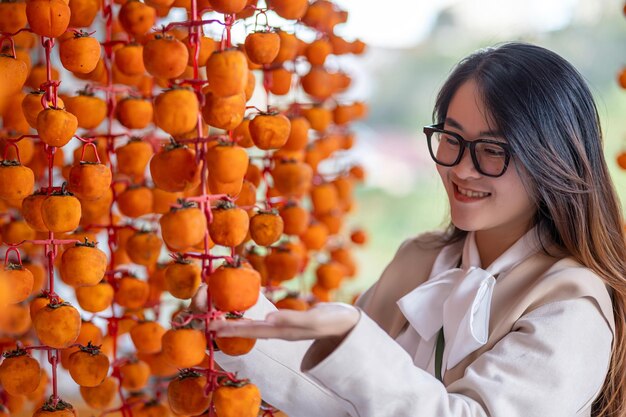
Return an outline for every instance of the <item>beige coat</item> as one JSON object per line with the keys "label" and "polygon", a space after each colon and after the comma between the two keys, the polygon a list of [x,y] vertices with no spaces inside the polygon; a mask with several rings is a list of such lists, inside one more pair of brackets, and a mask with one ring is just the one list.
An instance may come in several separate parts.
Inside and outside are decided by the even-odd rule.
{"label": "beige coat", "polygon": [[[540,306],[551,302],[589,296],[596,303],[614,334],[615,326],[610,290],[600,277],[571,258],[567,257],[558,259],[539,252],[531,256],[507,273],[507,278],[495,286],[492,302],[489,330],[489,339],[485,345],[468,356],[444,374],[444,384],[460,394],[464,390],[462,386],[454,386],[454,382],[464,375],[465,368],[484,352],[489,350],[512,329],[515,322],[522,316]],[[433,237],[437,237],[437,231],[406,240],[402,245],[375,285],[368,290],[359,300],[358,305],[384,330],[395,339],[408,323],[395,302],[428,279],[433,264],[440,250],[430,243]]]}

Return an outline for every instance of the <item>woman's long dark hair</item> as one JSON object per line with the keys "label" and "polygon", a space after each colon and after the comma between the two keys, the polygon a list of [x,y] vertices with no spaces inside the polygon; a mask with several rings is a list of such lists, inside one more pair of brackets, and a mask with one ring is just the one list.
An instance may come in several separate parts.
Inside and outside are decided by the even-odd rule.
{"label": "woman's long dark hair", "polygon": [[[512,42],[480,50],[462,60],[455,68],[439,92],[433,113],[434,123],[442,123],[445,119],[451,99],[461,85],[471,79],[476,82],[492,120],[511,146],[516,158],[523,167],[529,190],[537,208],[534,220],[539,236],[548,236],[552,242],[544,242],[544,252],[552,244],[598,274],[612,289],[613,308],[616,326],[610,368],[601,393],[593,404],[592,415],[602,417],[626,417],[626,248],[621,210],[603,155],[603,143],[598,113],[591,93],[583,78],[573,66],[557,54],[539,46],[516,42]],[[467,234],[450,223],[442,245],[462,239]]]}

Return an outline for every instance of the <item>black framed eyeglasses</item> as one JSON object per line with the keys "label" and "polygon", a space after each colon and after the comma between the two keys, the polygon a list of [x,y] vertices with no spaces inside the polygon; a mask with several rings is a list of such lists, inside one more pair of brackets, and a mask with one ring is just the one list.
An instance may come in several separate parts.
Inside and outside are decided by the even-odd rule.
{"label": "black framed eyeglasses", "polygon": [[444,123],[440,124],[425,126],[423,130],[427,138],[430,155],[434,161],[438,164],[449,167],[456,165],[460,162],[463,156],[465,149],[469,148],[470,153],[474,166],[478,172],[486,176],[493,177],[500,177],[506,172],[512,153],[510,146],[506,143],[488,139],[479,139],[472,141],[467,141],[461,135],[443,129]]}

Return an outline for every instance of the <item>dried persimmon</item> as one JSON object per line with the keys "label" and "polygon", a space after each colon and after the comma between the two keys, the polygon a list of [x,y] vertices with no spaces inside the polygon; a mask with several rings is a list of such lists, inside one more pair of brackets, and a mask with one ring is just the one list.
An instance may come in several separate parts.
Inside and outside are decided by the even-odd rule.
{"label": "dried persimmon", "polygon": [[31,293],[34,282],[34,278],[31,272],[20,264],[8,263],[0,273],[0,280],[3,281],[3,287],[5,290],[3,296],[3,300],[8,303],[13,304],[19,303],[27,299]]}
{"label": "dried persimmon", "polygon": [[4,359],[0,365],[0,382],[4,390],[12,395],[24,395],[35,391],[39,385],[41,369],[38,361],[27,354],[26,350],[16,350],[3,353]]}
{"label": "dried persimmon", "polygon": [[78,120],[75,115],[61,108],[50,107],[38,113],[37,120],[37,129],[40,139],[46,144],[50,146],[61,147],[68,143],[75,133],[78,127]]}
{"label": "dried persimmon", "polygon": [[114,297],[114,301],[123,307],[130,309],[137,309],[143,307],[149,296],[149,285],[144,281],[132,276],[127,275],[119,279],[117,283],[118,287]]}
{"label": "dried persimmon", "polygon": [[102,312],[111,306],[114,296],[114,289],[107,281],[102,281],[96,285],[76,288],[76,295],[78,303],[82,309],[88,312],[95,313]]}
{"label": "dried persimmon", "polygon": [[179,368],[189,368],[201,363],[205,356],[206,345],[207,341],[203,332],[199,330],[188,328],[175,328],[167,331],[162,338],[162,351],[166,360]]}
{"label": "dried persimmon", "polygon": [[56,233],[61,232],[69,232],[77,228],[80,222],[81,216],[81,204],[79,200],[63,188],[61,191],[52,193],[41,203],[41,213],[43,222],[49,230]]}
{"label": "dried persimmon", "polygon": [[248,232],[249,226],[249,218],[247,212],[240,208],[236,207],[230,202],[222,200],[218,203],[217,207],[212,210],[213,214],[213,220],[209,225],[209,233],[213,242],[219,245],[230,247],[236,246],[243,242]]}
{"label": "dried persimmon", "polygon": [[107,376],[110,363],[108,357],[98,349],[100,348],[88,342],[87,346],[80,346],[79,350],[71,354],[69,360],[69,365],[68,369],[72,378],[78,385],[88,387],[95,387],[103,383]]}
{"label": "dried persimmon", "polygon": [[190,299],[197,291],[201,282],[201,269],[199,265],[189,260],[180,257],[174,262],[169,264],[165,271],[165,277],[166,289],[175,297],[179,299]]}
{"label": "dried persimmon", "polygon": [[29,168],[22,165],[19,161],[13,160],[3,160],[0,164],[0,198],[7,200],[21,200],[32,194],[34,187],[34,181],[35,179],[33,171]]}
{"label": "dried persimmon", "polygon": [[178,376],[169,383],[167,391],[168,401],[173,412],[179,415],[200,415],[209,408],[212,397],[212,393],[205,394],[205,387],[207,384],[207,378],[199,373],[188,370],[182,370]]}
{"label": "dried persimmon", "polygon": [[261,279],[260,275],[256,270],[249,267],[243,267],[239,261],[236,260],[232,263],[226,263],[217,268],[209,277],[208,286],[211,292],[212,300],[217,309],[224,311],[244,311],[255,305],[258,299],[261,286]]}
{"label": "dried persimmon", "polygon": [[277,33],[270,31],[260,31],[256,32],[253,32],[247,35],[244,44],[246,53],[249,59],[256,64],[266,65],[272,63],[278,54],[280,47],[280,37]]}
{"label": "dried persimmon", "polygon": [[284,229],[284,223],[277,210],[259,210],[250,220],[250,236],[258,246],[269,246],[278,241],[282,234]]}
{"label": "dried persimmon", "polygon": [[194,129],[197,123],[197,117],[199,109],[199,101],[194,91],[189,88],[183,87],[172,87],[158,95],[154,102],[154,119],[157,126],[172,136],[180,135],[189,132]]}
{"label": "dried persimmon", "polygon": [[128,239],[126,246],[126,251],[131,260],[135,263],[146,266],[152,266],[156,264],[158,260],[162,246],[162,242],[159,238],[156,233],[147,231],[138,231]]}
{"label": "dried persimmon", "polygon": [[80,314],[77,309],[66,302],[60,303],[51,301],[48,305],[39,310],[35,315],[33,319],[33,326],[38,337],[42,344],[55,348],[60,349],[66,348],[75,342],[79,335],[81,326]]}
{"label": "dried persimmon", "polygon": [[150,74],[156,77],[166,79],[178,78],[186,69],[189,56],[189,52],[185,44],[174,37],[170,35],[165,35],[157,34],[154,38],[148,41],[143,48],[143,59],[145,67]]}
{"label": "dried persimmon", "polygon": [[161,340],[166,331],[158,322],[152,321],[143,321],[140,322],[130,330],[130,335],[133,343],[138,352],[148,354],[161,352],[162,347],[162,342]]}
{"label": "dried persimmon", "polygon": [[239,179],[243,179],[247,170],[249,161],[249,157],[245,149],[240,146],[225,142],[221,142],[207,151],[207,164],[210,175],[224,182],[231,182]]}
{"label": "dried persimmon", "polygon": [[181,208],[173,208],[167,213],[161,217],[160,221],[162,236],[166,244],[171,250],[178,251],[184,251],[198,244],[203,241],[207,225],[206,215],[192,203],[183,203]]}
{"label": "dried persimmon", "polygon": [[147,385],[150,375],[150,369],[147,363],[133,358],[119,367],[121,378],[121,386],[125,389],[131,391],[137,391],[142,389]]}
{"label": "dried persimmon", "polygon": [[33,32],[43,37],[54,38],[61,36],[69,26],[71,11],[69,4],[62,0],[33,0],[26,3],[26,14],[29,25]]}
{"label": "dried persimmon", "polygon": [[79,162],[70,169],[68,181],[68,190],[82,200],[96,200],[102,198],[107,192],[111,184],[112,178],[111,168],[99,162]]}
{"label": "dried persimmon", "polygon": [[100,44],[97,39],[92,37],[86,31],[75,31],[72,37],[61,42],[59,46],[59,54],[61,62],[64,68],[70,71],[84,74],[89,73],[95,69],[99,60],[101,51]]}
{"label": "dried persimmon", "polygon": [[283,146],[288,140],[291,128],[289,119],[284,115],[276,113],[261,113],[254,118],[250,123],[249,128],[252,140],[258,148],[264,150],[277,149]]}
{"label": "dried persimmon", "polygon": [[259,389],[253,384],[246,380],[236,382],[226,381],[215,390],[213,394],[213,401],[216,414],[221,417],[257,417],[261,404],[261,395]]}
{"label": "dried persimmon", "polygon": [[60,273],[62,279],[65,283],[74,287],[91,286],[97,285],[104,277],[108,264],[107,256],[104,252],[96,247],[96,242],[89,242],[86,237],[84,242],[78,242],[72,247],[65,250],[61,257]]}
{"label": "dried persimmon", "polygon": [[246,57],[244,53],[235,49],[228,49],[223,51],[217,51],[213,52],[207,61],[206,66],[207,78],[211,91],[218,96],[224,97],[239,94],[245,91],[249,71]]}

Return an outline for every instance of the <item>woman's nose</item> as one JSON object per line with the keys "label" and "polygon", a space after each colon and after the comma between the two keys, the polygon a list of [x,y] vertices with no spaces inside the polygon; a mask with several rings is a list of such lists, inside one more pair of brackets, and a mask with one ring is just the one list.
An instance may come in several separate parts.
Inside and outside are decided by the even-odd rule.
{"label": "woman's nose", "polygon": [[454,172],[455,175],[461,179],[468,178],[478,178],[482,175],[478,171],[474,165],[469,148],[466,148],[463,153],[462,157],[458,164],[451,168]]}

